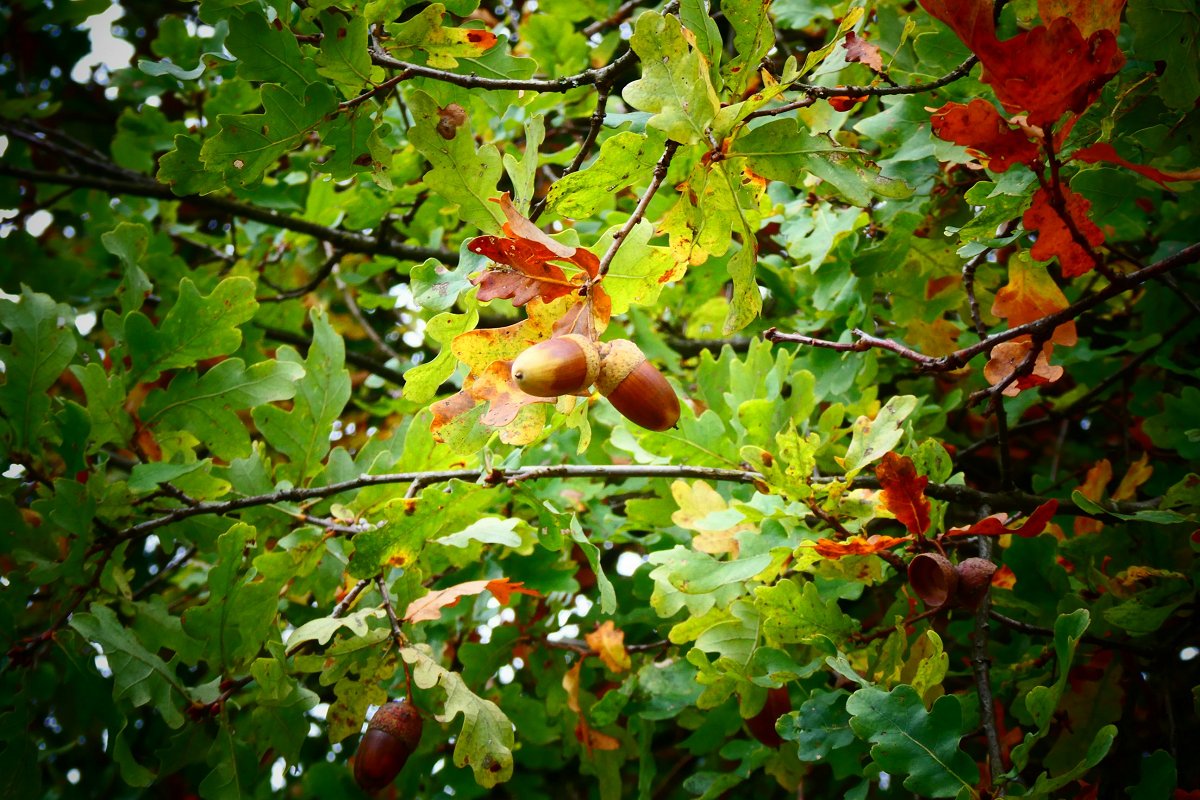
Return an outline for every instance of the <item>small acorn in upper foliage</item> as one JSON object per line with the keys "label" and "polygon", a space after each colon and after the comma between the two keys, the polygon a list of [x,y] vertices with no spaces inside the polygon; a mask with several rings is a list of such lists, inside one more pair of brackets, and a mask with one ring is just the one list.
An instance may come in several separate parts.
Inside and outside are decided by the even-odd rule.
{"label": "small acorn in upper foliage", "polygon": [[765,704],[758,714],[746,720],[747,726],[754,737],[763,744],[776,749],[781,746],[783,742],[776,729],[776,723],[778,719],[792,710],[790,696],[786,686],[769,689]]}
{"label": "small acorn in upper foliage", "polygon": [[953,564],[943,555],[936,553],[920,553],[911,560],[908,566],[908,580],[913,589],[929,608],[935,608],[953,604],[958,586],[959,576]]}
{"label": "small acorn in upper foliage", "polygon": [[958,585],[957,599],[959,604],[967,608],[974,609],[978,607],[991,584],[991,579],[997,568],[996,564],[989,559],[974,557],[963,560],[957,565]]}
{"label": "small acorn in upper foliage", "polygon": [[600,357],[595,344],[585,337],[577,334],[569,334],[540,342],[524,350],[514,361],[511,368],[511,374],[518,387],[527,394],[539,397],[552,397],[584,391],[596,381],[600,370]]}
{"label": "small acorn in upper foliage", "polygon": [[600,371],[596,387],[624,417],[642,427],[656,431],[663,431],[674,427],[680,415],[680,404],[675,392],[660,372],[646,360],[644,353],[630,340],[621,339],[600,343]]}
{"label": "small acorn in upper foliage", "polygon": [[368,793],[375,793],[392,783],[419,744],[423,728],[423,720],[418,710],[408,700],[390,702],[380,707],[370,721],[366,732],[358,745],[354,761],[354,777],[359,786]]}

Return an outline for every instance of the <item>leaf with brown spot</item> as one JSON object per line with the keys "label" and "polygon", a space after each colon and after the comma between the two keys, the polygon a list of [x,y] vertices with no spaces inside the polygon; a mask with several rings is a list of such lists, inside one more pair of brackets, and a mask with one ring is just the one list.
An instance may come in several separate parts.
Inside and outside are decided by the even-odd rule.
{"label": "leaf with brown spot", "polygon": [[624,646],[624,632],[616,627],[611,620],[607,620],[594,631],[586,634],[584,638],[588,645],[600,658],[608,669],[615,673],[621,673],[631,668],[631,660]]}
{"label": "leaf with brown spot", "polygon": [[928,483],[928,476],[918,476],[913,462],[910,458],[888,451],[882,458],[875,471],[881,485],[883,505],[915,536],[921,536],[929,527],[931,504],[924,494],[924,489]]}

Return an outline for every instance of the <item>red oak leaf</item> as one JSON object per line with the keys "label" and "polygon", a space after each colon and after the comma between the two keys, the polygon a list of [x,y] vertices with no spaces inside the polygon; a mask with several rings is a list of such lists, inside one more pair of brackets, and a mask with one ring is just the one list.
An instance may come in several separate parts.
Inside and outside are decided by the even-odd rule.
{"label": "red oak leaf", "polygon": [[930,502],[924,495],[924,489],[928,482],[928,476],[918,476],[913,461],[908,457],[889,452],[884,454],[875,471],[882,488],[883,505],[914,535],[919,536],[927,530],[930,524]]}
{"label": "red oak leaf", "polygon": [[850,31],[846,35],[843,45],[846,51],[846,61],[862,63],[877,73],[882,72],[883,68],[881,52],[878,46],[871,44],[856,35],[855,31]]}
{"label": "red oak leaf", "polygon": [[1039,535],[1045,528],[1057,510],[1058,500],[1052,499],[1040,505],[1016,527],[1008,527],[1008,515],[1001,513],[991,515],[970,526],[963,528],[953,528],[945,532],[947,536],[986,535],[1000,535],[1011,534],[1028,538]]}
{"label": "red oak leaf", "polygon": [[1119,31],[1121,12],[1127,0],[1038,0],[1039,15],[1045,23],[1061,17],[1070,18],[1076,25],[1083,36],[1087,37],[1100,30],[1107,30],[1116,35]]}
{"label": "red oak leaf", "polygon": [[851,110],[854,106],[867,100],[867,96],[858,96],[856,97],[844,95],[839,95],[826,98],[829,105],[839,112],[843,112]]}
{"label": "red oak leaf", "polygon": [[869,555],[912,540],[912,536],[896,537],[880,535],[873,535],[869,537],[854,536],[844,541],[837,541],[823,538],[817,541],[814,549],[825,558],[837,559],[849,555]]}
{"label": "red oak leaf", "polygon": [[1146,166],[1135,164],[1120,157],[1113,146],[1107,143],[1097,143],[1076,151],[1070,158],[1087,163],[1095,163],[1104,161],[1116,164],[1136,172],[1164,186],[1168,183],[1194,181],[1200,180],[1200,169],[1193,169],[1180,172],[1169,172]]}
{"label": "red oak leaf", "polygon": [[1095,30],[1086,37],[1070,17],[1061,16],[1003,41],[997,40],[991,0],[921,0],[921,4],[935,17],[951,28],[978,57],[983,66],[983,80],[992,86],[1003,106],[1012,113],[1026,110],[1031,124],[1041,127],[1051,126],[1067,111],[1081,112],[1094,101],[1100,89],[1124,64],[1124,56],[1118,47],[1114,33],[1107,28]]}
{"label": "red oak leaf", "polygon": [[[1095,265],[1095,257],[1074,238],[1066,220],[1054,206],[1050,189],[1042,187],[1035,193],[1031,207],[1023,215],[1023,224],[1027,230],[1039,232],[1031,251],[1033,258],[1044,261],[1057,257],[1062,268],[1064,277],[1075,277],[1089,272]],[[1093,248],[1104,242],[1104,233],[1089,219],[1090,202],[1065,186],[1060,186],[1067,216],[1081,237]]]}
{"label": "red oak leaf", "polygon": [[968,147],[968,152],[985,162],[985,166],[997,173],[1005,172],[1013,164],[1020,163],[1028,166],[1040,162],[1040,148],[1020,128],[1010,125],[990,102],[981,98],[976,98],[966,105],[950,102],[935,111],[931,119],[933,132],[941,139]]}

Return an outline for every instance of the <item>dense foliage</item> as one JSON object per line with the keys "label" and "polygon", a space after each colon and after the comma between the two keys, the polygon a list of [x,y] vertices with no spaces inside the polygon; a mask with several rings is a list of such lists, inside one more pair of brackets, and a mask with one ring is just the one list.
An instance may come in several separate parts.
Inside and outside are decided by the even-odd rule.
{"label": "dense foliage", "polygon": [[[202,0],[197,4],[23,0],[0,7],[0,362],[0,481],[0,795],[7,797],[360,797],[351,763],[372,708],[398,698],[415,748],[387,797],[1200,797],[1200,648],[1199,302],[1200,11],[1193,0],[922,0],[914,2],[528,0],[484,8],[475,0]],[[633,339],[683,402],[676,427],[646,431],[589,388],[544,399],[520,390],[509,364],[531,344],[572,334],[589,344]],[[371,763],[359,779],[387,783],[387,764]]]}

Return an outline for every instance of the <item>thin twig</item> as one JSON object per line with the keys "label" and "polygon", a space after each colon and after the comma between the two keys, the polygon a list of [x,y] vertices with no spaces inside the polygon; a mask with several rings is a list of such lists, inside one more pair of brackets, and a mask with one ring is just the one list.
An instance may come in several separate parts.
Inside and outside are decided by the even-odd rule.
{"label": "thin twig", "polygon": [[[341,253],[334,250],[326,259],[322,265],[313,275],[310,280],[301,286],[290,289],[280,289],[271,285],[280,292],[274,296],[262,297],[257,299],[259,303],[279,302],[304,296],[316,289],[331,274],[341,258]],[[266,284],[264,275],[261,279]]]}
{"label": "thin twig", "polygon": [[[989,614],[991,607],[990,586],[985,591],[975,613],[971,663],[978,693],[981,719],[988,745],[989,776],[988,787],[1004,772],[990,678],[989,633]],[[991,560],[992,541],[989,536],[977,536],[980,558]],[[982,509],[982,515],[986,516],[989,509]]]}
{"label": "thin twig", "polygon": [[[560,178],[577,171],[581,167],[598,136],[606,116],[607,103],[611,90],[611,83],[605,82],[597,85],[597,95],[596,106],[590,119],[589,129],[575,157],[563,172]],[[547,201],[547,196],[543,196],[536,203],[532,209],[529,217],[530,221],[536,221],[543,212]]]}
{"label": "thin twig", "polygon": [[[1055,633],[1053,629],[1028,623],[1009,617],[991,609],[989,613],[990,618],[1012,629],[1027,634],[1048,637],[1054,637]],[[1123,650],[1149,658],[1154,656],[1155,652],[1131,643],[1120,640],[1109,639],[1085,633],[1079,640],[1100,647]]]}
{"label": "thin twig", "polygon": [[671,162],[679,146],[678,142],[669,139],[666,144],[662,155],[655,166],[650,184],[627,221],[614,236],[613,240],[601,259],[595,280],[600,281],[605,277],[622,243],[638,222],[642,219],[649,204],[666,177]]}

